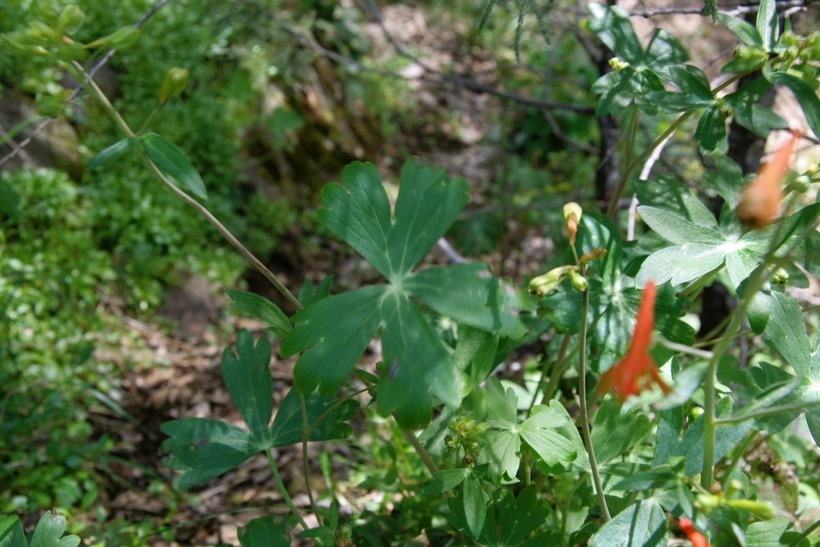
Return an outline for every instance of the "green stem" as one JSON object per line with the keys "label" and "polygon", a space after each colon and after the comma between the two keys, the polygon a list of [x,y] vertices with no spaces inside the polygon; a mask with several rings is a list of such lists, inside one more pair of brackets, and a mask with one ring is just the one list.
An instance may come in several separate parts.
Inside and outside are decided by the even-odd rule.
{"label": "green stem", "polygon": [[299,521],[304,530],[308,530],[309,528],[307,524],[298,511],[289,494],[283,482],[277,466],[272,454],[273,448],[266,450],[266,454],[277,485],[283,498],[293,514]]}
{"label": "green stem", "polygon": [[734,455],[729,466],[726,470],[722,487],[722,491],[726,492],[728,484],[735,469],[739,466],[742,461],[742,457],[746,452],[754,440],[758,435],[758,431],[754,430],[747,434],[742,443],[733,450]]}
{"label": "green stem", "polygon": [[[233,247],[281,293],[296,310],[301,310],[303,307],[299,301],[275,275],[249,250],[206,208],[171,182],[144,153],[140,152],[140,156],[147,165],[163,184],[194,209],[216,228],[219,232]],[[84,70],[82,66],[75,62],[70,65],[66,65],[78,80],[84,83],[88,91],[97,98],[122,131],[130,138],[136,138],[135,134],[94,81]]]}
{"label": "green stem", "polygon": [[558,385],[568,362],[569,362],[567,352],[571,338],[571,335],[565,335],[564,339],[560,348],[558,356],[551,375],[544,391],[544,396],[542,401],[548,403],[553,397],[558,387]]}
{"label": "green stem", "polygon": [[743,422],[744,421],[795,410],[805,410],[813,407],[820,406],[820,399],[813,401],[806,401],[769,407],[755,411],[725,418],[719,418],[715,420],[717,425],[723,425]]}
{"label": "green stem", "polygon": [[438,468],[430,455],[418,439],[413,432],[402,429],[402,432],[407,441],[412,445],[433,478],[438,471]]}
{"label": "green stem", "polygon": [[302,440],[302,462],[305,485],[306,492],[308,497],[312,512],[319,518],[319,514],[312,491],[310,480],[310,471],[308,459],[308,441],[312,430],[309,429],[305,399],[303,394],[300,392],[298,393],[302,418],[302,427],[303,431]]}
{"label": "green stem", "polygon": [[589,422],[587,399],[586,372],[586,358],[587,318],[590,297],[588,287],[584,292],[581,319],[579,358],[579,389],[581,421],[583,437],[591,468],[592,475],[600,507],[606,521],[611,521],[611,516],[606,501],[598,468],[597,460],[592,443]]}
{"label": "green stem", "polygon": [[628,108],[630,109],[629,116],[629,122],[627,127],[626,146],[624,154],[624,159],[627,164],[631,164],[634,152],[634,146],[637,138],[638,116],[638,111],[637,107],[634,103]]}
{"label": "green stem", "polygon": [[[658,136],[649,146],[646,150],[627,164],[621,176],[607,211],[607,217],[614,218],[618,205],[630,176],[635,169],[649,158],[653,151],[675,132],[687,119],[693,115],[696,111],[692,110],[684,113],[671,123],[669,127]],[[751,71],[747,71],[733,75],[728,80],[717,86],[712,91],[714,95],[724,89]]]}

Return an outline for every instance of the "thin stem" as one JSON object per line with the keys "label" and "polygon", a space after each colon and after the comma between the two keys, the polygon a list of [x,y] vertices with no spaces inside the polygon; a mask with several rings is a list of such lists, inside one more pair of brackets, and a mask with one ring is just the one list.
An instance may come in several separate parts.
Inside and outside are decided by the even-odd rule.
{"label": "thin stem", "polygon": [[675,351],[691,355],[705,359],[710,360],[714,357],[713,352],[702,350],[689,346],[673,342],[668,340],[662,336],[656,334],[653,337],[654,340],[664,346]]}
{"label": "thin stem", "polygon": [[548,402],[552,399],[555,393],[566,366],[569,362],[567,352],[571,338],[570,334],[565,336],[560,347],[558,356],[551,375],[544,391],[543,401]]}
{"label": "thin stem", "polygon": [[739,446],[735,448],[734,453],[735,457],[732,458],[729,466],[726,470],[722,487],[722,490],[725,491],[734,471],[741,463],[743,454],[745,454],[751,444],[758,435],[758,431],[754,430],[749,432]]}
{"label": "thin stem", "polygon": [[430,455],[418,439],[413,432],[402,429],[402,433],[406,439],[413,447],[432,476],[434,477],[438,471],[438,468]]}
{"label": "thin stem", "polygon": [[318,517],[319,513],[317,509],[310,482],[310,471],[308,459],[308,442],[311,431],[309,428],[305,399],[303,393],[298,392],[302,419],[302,428],[303,432],[302,439],[302,462],[305,485],[306,492],[310,503],[312,512]]}
{"label": "thin stem", "polygon": [[273,448],[265,451],[277,485],[283,498],[293,514],[299,521],[304,530],[308,530],[309,528],[307,524],[298,511],[289,494],[283,482],[277,466],[272,454]]}
{"label": "thin stem", "polygon": [[795,410],[805,410],[816,406],[820,406],[820,400],[815,400],[774,406],[747,413],[725,418],[719,418],[715,420],[717,425],[723,425],[743,422],[744,421]]}
{"label": "thin stem", "polygon": [[579,389],[581,421],[584,442],[588,455],[599,504],[606,521],[611,521],[611,516],[606,501],[598,468],[596,456],[592,445],[588,414],[586,376],[586,349],[587,327],[587,317],[589,306],[589,287],[584,291],[583,304],[581,314],[581,321],[579,359]]}
{"label": "thin stem", "polygon": [[[217,229],[224,238],[257,270],[281,293],[296,310],[304,308],[298,300],[277,277],[220,222],[210,211],[182,190],[172,183],[144,153],[140,152],[140,156],[161,182],[179,197],[193,208]],[[85,72],[82,66],[74,62],[67,67],[73,72],[77,72],[76,76],[79,81],[85,82],[89,90],[100,102],[123,132],[131,139],[136,136],[89,74]]]}
{"label": "thin stem", "polygon": [[624,160],[628,164],[632,163],[635,142],[637,137],[638,113],[637,105],[633,104],[630,106],[629,119],[629,123],[627,129],[625,156]]}

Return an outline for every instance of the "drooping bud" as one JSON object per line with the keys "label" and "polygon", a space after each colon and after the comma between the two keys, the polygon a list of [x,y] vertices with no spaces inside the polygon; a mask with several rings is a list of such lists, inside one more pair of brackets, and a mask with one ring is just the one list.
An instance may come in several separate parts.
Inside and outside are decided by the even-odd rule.
{"label": "drooping bud", "polygon": [[587,290],[589,285],[587,279],[576,270],[568,270],[567,275],[574,289],[580,292],[583,292]]}
{"label": "drooping bud", "polygon": [[531,295],[537,298],[542,298],[546,296],[556,288],[565,277],[567,277],[569,271],[575,270],[577,267],[573,265],[565,265],[553,269],[546,273],[536,277],[530,281],[528,289]]}

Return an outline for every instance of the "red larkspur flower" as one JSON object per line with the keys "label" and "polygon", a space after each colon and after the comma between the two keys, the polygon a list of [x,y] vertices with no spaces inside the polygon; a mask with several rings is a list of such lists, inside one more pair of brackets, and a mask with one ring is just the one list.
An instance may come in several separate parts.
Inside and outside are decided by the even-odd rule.
{"label": "red larkspur flower", "polygon": [[800,133],[795,131],[787,142],[777,150],[771,160],[761,168],[756,178],[744,188],[738,208],[739,219],[745,224],[758,228],[764,227],[774,221],[779,216],[780,204],[783,198],[783,192],[781,188],[781,181],[787,172],[791,156],[795,146],[800,137]]}
{"label": "red larkspur flower", "polygon": [[654,306],[657,294],[657,288],[652,280],[646,284],[638,312],[636,325],[630,347],[625,357],[601,376],[598,386],[598,392],[601,396],[612,389],[620,402],[624,402],[629,395],[636,395],[651,382],[656,383],[666,394],[672,391],[660,376],[657,368],[649,353],[649,349],[654,325]]}
{"label": "red larkspur flower", "polygon": [[681,518],[679,522],[681,528],[688,538],[694,547],[711,547],[708,541],[694,526],[693,522],[689,519]]}

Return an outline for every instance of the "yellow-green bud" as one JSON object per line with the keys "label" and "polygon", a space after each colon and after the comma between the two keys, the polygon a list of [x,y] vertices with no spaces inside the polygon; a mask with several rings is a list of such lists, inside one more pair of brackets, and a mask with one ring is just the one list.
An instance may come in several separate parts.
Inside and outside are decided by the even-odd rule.
{"label": "yellow-green bud", "polygon": [[740,499],[738,500],[731,500],[726,502],[726,505],[733,508],[749,511],[760,518],[766,520],[771,519],[774,515],[774,509],[768,502],[753,500]]}
{"label": "yellow-green bud", "polygon": [[566,223],[570,244],[574,246],[575,242],[579,223],[583,213],[581,206],[573,201],[564,205],[563,210],[563,216]]}
{"label": "yellow-green bud", "polygon": [[39,20],[36,20],[29,22],[28,27],[26,32],[29,37],[36,39],[42,39],[50,41],[55,41],[59,39],[59,35],[55,29]]}
{"label": "yellow-green bud", "polygon": [[789,275],[787,271],[781,267],[773,272],[772,279],[773,282],[780,285],[784,285],[788,284],[789,280]]}
{"label": "yellow-green bud", "polygon": [[528,289],[530,293],[537,298],[541,298],[546,296],[555,289],[562,280],[566,277],[568,272],[576,268],[576,266],[570,265],[565,265],[554,269],[546,273],[534,278],[530,281]]}
{"label": "yellow-green bud", "polygon": [[163,104],[170,98],[181,94],[187,85],[189,78],[189,71],[184,68],[175,67],[168,70],[164,76],[159,93],[160,103]]}
{"label": "yellow-green bud", "polygon": [[609,64],[612,68],[612,69],[617,71],[625,68],[629,66],[629,63],[622,60],[616,57],[609,59]]}
{"label": "yellow-green bud", "polygon": [[65,7],[61,13],[58,20],[58,27],[61,33],[73,30],[79,27],[82,23],[85,17],[85,13],[75,4],[72,4]]}
{"label": "yellow-green bud", "polygon": [[576,270],[570,270],[567,274],[573,287],[580,292],[585,292],[588,288],[588,283],[587,279]]}
{"label": "yellow-green bud", "polygon": [[97,47],[113,49],[124,49],[137,43],[140,36],[140,30],[132,26],[127,26],[119,29],[111,34],[87,44],[86,48],[97,48]]}

